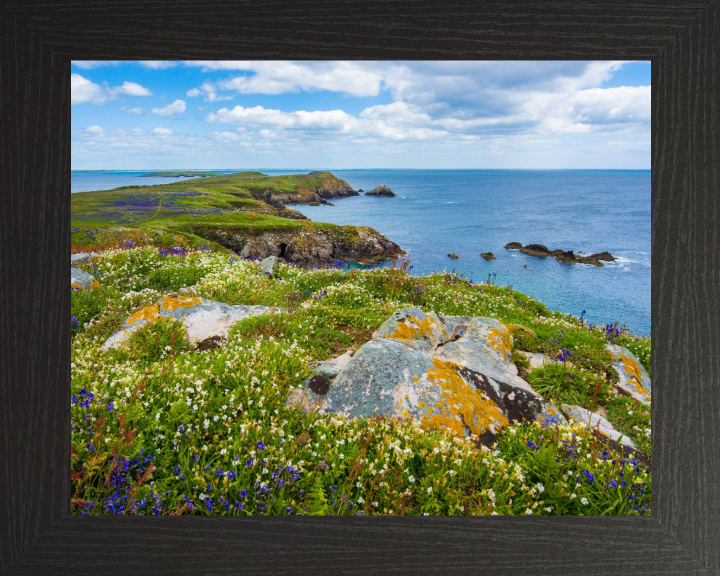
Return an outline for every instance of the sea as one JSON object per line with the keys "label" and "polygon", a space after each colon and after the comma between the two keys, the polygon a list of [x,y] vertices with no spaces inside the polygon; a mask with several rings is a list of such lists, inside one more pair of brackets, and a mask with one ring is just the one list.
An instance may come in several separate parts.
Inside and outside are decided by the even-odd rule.
{"label": "sea", "polygon": [[[579,317],[584,310],[584,320],[596,324],[618,323],[640,336],[651,336],[651,174],[649,170],[367,170],[330,170],[353,188],[368,191],[383,183],[394,191],[396,198],[354,197],[331,200],[333,206],[293,206],[313,221],[347,225],[367,225],[381,232],[407,252],[413,276],[434,272],[454,272],[476,282],[492,282],[529,295],[556,310]],[[188,178],[137,178],[148,171],[72,171],[72,192],[108,189],[135,184],[161,184],[184,181]],[[503,248],[508,242],[533,243],[585,253],[608,251],[617,259],[600,268],[582,264],[568,265],[549,258],[540,258]],[[268,175],[294,174],[323,169],[269,170],[247,168],[231,170],[205,170],[226,173],[256,169]],[[492,252],[497,258],[487,262],[479,253]],[[459,259],[447,257],[453,252]]]}

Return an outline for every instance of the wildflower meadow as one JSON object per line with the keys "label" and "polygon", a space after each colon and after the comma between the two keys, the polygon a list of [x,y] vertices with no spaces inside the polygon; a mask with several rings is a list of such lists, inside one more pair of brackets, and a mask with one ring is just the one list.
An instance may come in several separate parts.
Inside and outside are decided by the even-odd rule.
{"label": "wildflower meadow", "polygon": [[[336,357],[349,349],[356,351],[393,312],[409,306],[448,315],[488,316],[530,329],[513,332],[513,360],[537,392],[559,403],[570,403],[594,410],[601,406],[616,429],[631,438],[650,462],[651,424],[649,407],[620,394],[605,344],[611,340],[631,350],[650,373],[650,340],[630,333],[619,325],[592,326],[579,317],[549,311],[545,305],[513,289],[447,272],[413,277],[408,260],[381,268],[350,268],[339,260],[330,266],[301,268],[281,261],[272,279],[264,276],[257,259],[242,259],[216,247],[162,249],[129,245],[106,250],[77,266],[94,277],[99,285],[87,290],[72,289],[71,337],[72,513],[79,515],[646,515],[650,513],[651,480],[649,466],[611,449],[580,423],[528,422],[506,426],[493,446],[480,446],[474,437],[461,438],[442,431],[423,429],[417,421],[379,417],[351,419],[332,414],[308,413],[286,405],[288,395],[309,377],[313,362]],[[235,323],[225,338],[192,345],[181,322],[159,317],[145,324],[116,348],[102,346],[131,314],[172,294],[195,296],[229,304],[256,304],[281,308],[281,312],[251,317]],[[557,360],[530,371],[522,352],[538,352]]]}

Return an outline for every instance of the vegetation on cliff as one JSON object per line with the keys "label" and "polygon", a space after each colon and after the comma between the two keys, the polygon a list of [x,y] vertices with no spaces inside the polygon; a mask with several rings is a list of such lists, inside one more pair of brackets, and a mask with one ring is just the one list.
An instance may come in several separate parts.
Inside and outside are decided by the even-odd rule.
{"label": "vegetation on cliff", "polygon": [[[302,233],[311,240],[320,241],[326,245],[309,252],[297,247],[298,258],[306,263],[330,262],[337,257],[354,261],[372,261],[391,257],[403,251],[377,231],[365,228],[316,223],[309,229],[303,215],[285,204],[318,204],[326,202],[325,198],[345,197],[358,194],[344,181],[327,172],[280,176],[267,176],[259,172],[243,172],[154,186],[127,186],[111,190],[75,193],[71,197],[73,247],[78,250],[91,250],[112,246],[127,240],[169,248],[179,243],[196,248],[206,244],[214,248],[221,246],[240,253],[252,239],[264,235],[281,235],[274,244],[266,242],[248,248],[254,256],[281,255],[282,246],[301,244]],[[341,242],[351,236],[364,241],[361,246]]]}
{"label": "vegetation on cliff", "polygon": [[[548,310],[544,304],[514,290],[447,273],[416,277],[408,274],[408,263],[377,270],[346,270],[339,265],[303,269],[280,261],[273,278],[265,278],[256,259],[241,260],[225,251],[176,246],[171,250],[128,243],[77,265],[96,278],[100,287],[72,292],[72,509],[74,514],[221,514],[225,515],[402,514],[649,514],[651,475],[635,461],[611,450],[581,425],[527,423],[507,426],[492,448],[478,447],[474,441],[419,427],[418,422],[378,418],[348,420],[341,416],[309,414],[285,406],[288,395],[310,375],[312,361],[332,358],[350,348],[356,351],[395,310],[412,306],[446,315],[490,316],[530,330],[513,330],[513,354],[521,366],[524,352],[541,352],[550,357],[572,351],[572,362],[551,364],[537,375],[548,397],[594,409],[602,403],[611,422],[650,457],[650,408],[617,394],[613,370],[605,346],[609,338],[629,348],[650,370],[650,342],[615,327],[589,326],[580,319]],[[284,307],[284,313],[248,318],[237,323],[224,341],[192,346],[179,323],[163,318],[149,322],[117,349],[101,347],[131,313],[172,294],[193,295],[230,304],[258,304]]]}

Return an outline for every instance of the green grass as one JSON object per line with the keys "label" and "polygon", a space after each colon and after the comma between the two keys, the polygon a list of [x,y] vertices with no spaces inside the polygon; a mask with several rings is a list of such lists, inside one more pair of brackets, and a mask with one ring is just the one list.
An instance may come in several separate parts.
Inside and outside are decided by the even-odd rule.
{"label": "green grass", "polygon": [[[301,269],[280,263],[275,279],[264,279],[257,262],[237,260],[218,248],[165,256],[155,247],[110,250],[79,266],[94,275],[103,288],[72,294],[72,313],[79,325],[72,324],[72,514],[222,514],[226,515],[477,514],[648,514],[651,494],[649,474],[606,447],[579,425],[541,427],[530,423],[506,427],[493,448],[478,448],[473,441],[419,428],[418,422],[379,418],[348,420],[342,417],[312,415],[284,406],[289,393],[309,376],[313,361],[331,358],[362,345],[395,309],[412,306],[446,315],[490,316],[535,330],[537,339],[515,335],[514,358],[525,348],[573,350],[574,365],[540,369],[535,383],[557,402],[604,403],[610,420],[649,454],[649,411],[617,395],[604,369],[604,334],[507,288],[472,282],[453,273],[415,277],[398,268],[373,270]],[[285,307],[285,313],[244,319],[233,327],[221,347],[200,352],[185,339],[179,325],[166,319],[147,324],[118,349],[104,350],[102,344],[130,314],[172,292],[190,294],[231,304],[260,304]],[[649,341],[628,336],[631,345],[650,349]],[[597,382],[605,383],[593,397]]]}

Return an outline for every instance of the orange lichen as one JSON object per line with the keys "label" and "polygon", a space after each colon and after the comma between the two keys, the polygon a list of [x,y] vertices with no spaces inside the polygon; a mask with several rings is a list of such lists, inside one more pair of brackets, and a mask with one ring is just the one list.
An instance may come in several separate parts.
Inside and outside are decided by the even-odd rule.
{"label": "orange lichen", "polygon": [[154,304],[140,310],[136,312],[128,318],[127,323],[132,324],[139,321],[144,320],[149,320],[159,315],[160,309],[158,304]]}
{"label": "orange lichen", "polygon": [[446,362],[433,358],[433,368],[429,369],[427,375],[430,382],[441,388],[441,400],[435,402],[436,410],[425,414],[421,422],[424,427],[430,429],[446,429],[462,438],[464,427],[468,428],[472,434],[482,435],[492,426],[497,430],[509,422],[499,407],[493,402],[485,397],[462,379],[456,370],[457,365],[451,362]]}
{"label": "orange lichen", "polygon": [[488,337],[488,344],[494,349],[503,354],[504,357],[510,354],[513,345],[512,338],[507,328],[501,324],[504,330],[494,329],[490,329]]}
{"label": "orange lichen", "polygon": [[432,338],[436,327],[442,331],[442,337],[445,337],[445,330],[442,324],[430,316],[426,316],[424,320],[420,321],[416,318],[412,317],[416,326],[409,324],[404,321],[398,323],[396,330],[392,333],[385,337],[408,341],[417,340],[419,336]]}
{"label": "orange lichen", "polygon": [[632,378],[627,382],[636,388],[638,393],[650,400],[651,396],[650,394],[641,384],[641,372],[637,362],[630,358],[621,354],[617,354],[622,362],[623,362],[625,370]]}
{"label": "orange lichen", "polygon": [[202,304],[202,299],[195,297],[182,296],[178,297],[168,296],[162,300],[161,304],[163,310],[173,311],[182,308],[187,308],[192,307],[196,304]]}

